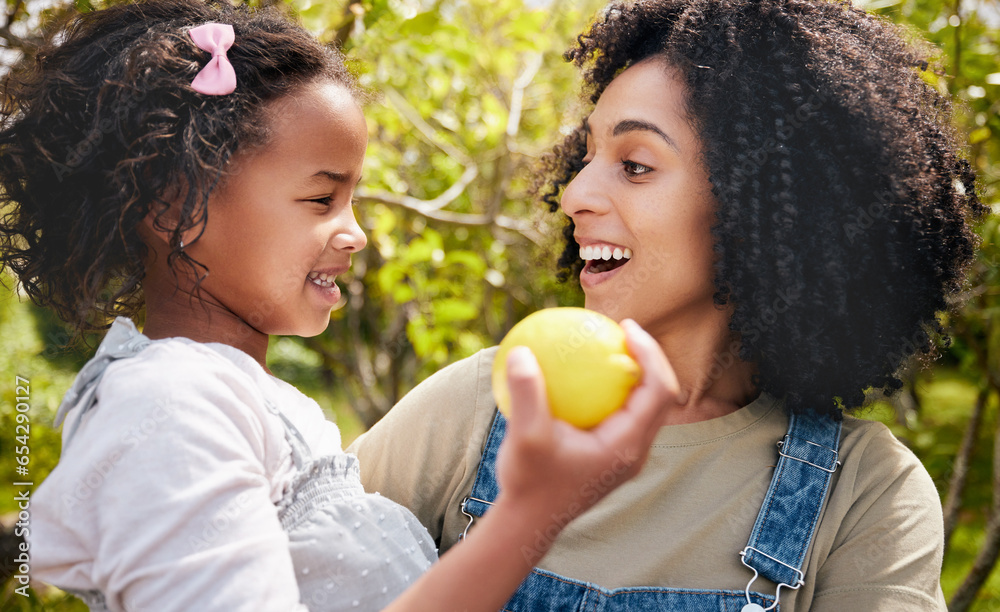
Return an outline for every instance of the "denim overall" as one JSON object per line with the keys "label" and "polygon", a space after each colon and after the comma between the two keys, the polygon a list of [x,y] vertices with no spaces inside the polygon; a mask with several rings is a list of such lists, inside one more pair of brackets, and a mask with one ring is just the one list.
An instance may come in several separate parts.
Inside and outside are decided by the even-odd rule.
{"label": "denim overall", "polygon": [[[374,612],[383,609],[436,561],[437,553],[430,535],[409,510],[382,496],[365,492],[360,481],[360,472],[356,456],[344,453],[313,457],[303,436],[270,399],[264,397],[265,408],[282,422],[297,473],[285,494],[276,504],[278,519],[287,536],[301,601],[311,612],[349,610]],[[67,435],[64,450],[68,447],[85,413],[96,405],[96,390],[108,366],[116,360],[133,357],[150,345],[150,340],[138,332],[130,320],[120,318],[112,326],[93,359],[84,366],[59,410],[56,425],[62,422],[72,407],[79,412]],[[106,598],[100,590],[66,590],[86,602],[92,612],[107,612]]]}
{"label": "denim overall", "polygon": [[[832,475],[837,466],[841,424],[828,417],[792,414],[790,418],[788,432],[778,444],[780,456],[772,480],[746,547],[738,552],[743,564],[755,572],[744,591],[666,588],[645,586],[608,589],[535,568],[503,608],[504,612],[644,612],[650,610],[688,610],[702,612],[760,612],[764,610],[780,611],[779,600],[781,588],[797,589],[805,582],[802,567],[827,495]],[[486,512],[499,493],[496,477],[496,456],[506,430],[506,419],[498,412],[493,422],[471,492],[462,503],[462,510],[469,518],[469,526]],[[749,590],[759,574],[779,585],[774,597]]]}

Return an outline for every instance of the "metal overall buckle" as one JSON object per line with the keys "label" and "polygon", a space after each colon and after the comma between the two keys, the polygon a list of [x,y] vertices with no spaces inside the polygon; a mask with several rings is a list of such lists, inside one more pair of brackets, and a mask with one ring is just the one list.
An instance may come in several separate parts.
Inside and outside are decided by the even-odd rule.
{"label": "metal overall buckle", "polygon": [[[783,586],[793,590],[800,588],[804,583],[804,575],[802,571],[787,564],[751,546],[748,546],[740,552],[741,562],[747,567],[753,571],[754,575],[746,586],[745,593],[747,603],[741,610],[741,612],[764,612],[775,609],[778,605],[780,597],[780,591]],[[758,604],[752,602],[750,598],[750,588],[753,583],[759,576],[757,569],[748,564],[745,559],[745,555],[751,550],[779,564],[792,570],[797,574],[796,584],[792,585],[785,583],[778,583],[774,602],[771,606],[764,608]]]}
{"label": "metal overall buckle", "polygon": [[[841,462],[837,459],[832,469],[824,467],[800,458],[788,454],[784,452],[784,440],[780,440],[776,443],[779,450],[779,455],[788,459],[797,461],[816,468],[828,473],[834,473],[837,468],[841,466]],[[835,449],[807,440],[804,440],[807,444],[830,451],[835,458],[839,457],[839,452]]]}
{"label": "metal overall buckle", "polygon": [[460,541],[464,540],[476,517],[467,511],[467,503],[470,501],[475,501],[480,502],[489,506],[493,506],[493,503],[485,500],[469,496],[463,499],[460,508],[462,513],[467,517],[469,521],[465,529],[458,539]]}

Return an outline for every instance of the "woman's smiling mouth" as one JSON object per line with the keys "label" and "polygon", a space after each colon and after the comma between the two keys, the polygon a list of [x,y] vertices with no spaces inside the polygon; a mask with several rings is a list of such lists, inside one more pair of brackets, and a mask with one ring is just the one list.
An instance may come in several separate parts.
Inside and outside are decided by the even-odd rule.
{"label": "woman's smiling mouth", "polygon": [[584,269],[584,273],[595,274],[606,272],[616,269],[627,263],[631,259],[633,254],[631,248],[607,245],[593,245],[580,247],[580,258],[587,262]]}

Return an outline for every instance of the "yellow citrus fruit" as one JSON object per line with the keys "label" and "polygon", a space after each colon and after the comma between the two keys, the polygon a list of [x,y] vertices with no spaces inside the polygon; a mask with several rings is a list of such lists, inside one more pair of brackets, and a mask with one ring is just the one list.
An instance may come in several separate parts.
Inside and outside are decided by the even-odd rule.
{"label": "yellow citrus fruit", "polygon": [[492,388],[500,411],[509,417],[510,399],[507,383],[506,356],[511,348],[524,345],[530,348],[538,361],[546,383],[549,406],[554,416],[581,428],[593,427],[622,406],[641,376],[641,368],[627,351],[624,332],[618,324],[602,314],[581,308],[564,307],[541,310],[530,315],[514,326],[501,342],[492,369]]}

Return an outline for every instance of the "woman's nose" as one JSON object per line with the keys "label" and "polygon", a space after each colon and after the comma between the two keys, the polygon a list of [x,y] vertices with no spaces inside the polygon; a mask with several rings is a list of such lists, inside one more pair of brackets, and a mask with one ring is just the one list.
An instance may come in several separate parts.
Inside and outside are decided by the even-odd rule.
{"label": "woman's nose", "polygon": [[592,161],[583,167],[565,188],[561,201],[561,207],[564,213],[572,218],[589,213],[596,214],[605,214],[609,209],[609,201],[607,195],[607,183],[600,178],[600,164],[596,161]]}

